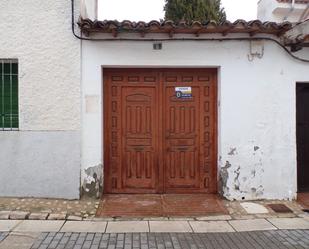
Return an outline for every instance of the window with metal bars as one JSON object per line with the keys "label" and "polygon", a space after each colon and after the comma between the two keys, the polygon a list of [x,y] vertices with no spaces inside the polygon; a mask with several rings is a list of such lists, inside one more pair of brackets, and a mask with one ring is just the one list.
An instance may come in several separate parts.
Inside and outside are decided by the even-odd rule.
{"label": "window with metal bars", "polygon": [[18,114],[18,61],[15,59],[0,59],[0,130],[17,130],[19,125]]}

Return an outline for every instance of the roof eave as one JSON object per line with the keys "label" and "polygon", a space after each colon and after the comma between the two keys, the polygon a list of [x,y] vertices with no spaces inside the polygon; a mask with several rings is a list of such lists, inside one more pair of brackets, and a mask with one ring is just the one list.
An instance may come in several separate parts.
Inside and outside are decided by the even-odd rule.
{"label": "roof eave", "polygon": [[286,22],[283,23],[267,22],[262,23],[261,21],[257,20],[250,21],[238,20],[232,23],[232,22],[227,21],[220,23],[209,21],[203,23],[195,21],[190,23],[182,22],[176,23],[172,21],[165,21],[161,22],[155,21],[147,22],[138,22],[124,21],[120,22],[116,21],[101,21],[79,18],[78,24],[81,30],[84,34],[89,35],[92,33],[102,33],[111,34],[115,37],[121,33],[136,33],[144,36],[147,34],[167,34],[172,37],[175,34],[191,34],[197,36],[204,34],[221,34],[223,35],[239,33],[246,33],[252,36],[256,34],[270,34],[280,36],[288,31],[293,27],[292,23]]}

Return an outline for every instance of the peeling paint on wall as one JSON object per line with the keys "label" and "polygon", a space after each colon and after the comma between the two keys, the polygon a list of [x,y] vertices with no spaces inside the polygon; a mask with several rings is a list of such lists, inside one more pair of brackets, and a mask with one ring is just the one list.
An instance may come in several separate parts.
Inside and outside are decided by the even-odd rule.
{"label": "peeling paint on wall", "polygon": [[254,169],[252,170],[251,171],[251,176],[253,179],[256,175],[256,170]]}
{"label": "peeling paint on wall", "polygon": [[234,181],[234,189],[238,191],[240,190],[240,183],[239,179],[240,173],[240,166],[238,166],[237,170],[234,171],[235,176]]}
{"label": "peeling paint on wall", "polygon": [[88,168],[84,170],[86,175],[84,178],[81,191],[82,196],[86,196],[91,197],[100,198],[102,192],[103,186],[103,168],[101,164],[99,164],[99,165],[91,167]]}
{"label": "peeling paint on wall", "polygon": [[258,188],[251,187],[253,188],[251,188],[251,192],[252,196],[256,198],[261,198],[259,197],[263,196],[264,190],[263,186],[261,185],[259,186],[258,187]]}
{"label": "peeling paint on wall", "polygon": [[219,181],[219,191],[222,196],[226,196],[226,198],[229,194],[229,186],[228,188],[227,183],[229,176],[228,169],[232,166],[229,161],[226,161],[225,166],[223,167],[221,167]]}
{"label": "peeling paint on wall", "polygon": [[237,149],[235,148],[231,148],[229,153],[227,154],[230,155],[235,155],[237,153]]}
{"label": "peeling paint on wall", "polygon": [[259,199],[263,198],[265,190],[263,185],[265,169],[263,163],[263,151],[259,145],[255,145],[255,141],[250,141],[253,147],[233,146],[227,148],[226,154],[222,156],[222,160],[226,161],[225,165],[221,167],[220,174],[220,189],[222,196],[230,200],[238,199],[239,200]]}

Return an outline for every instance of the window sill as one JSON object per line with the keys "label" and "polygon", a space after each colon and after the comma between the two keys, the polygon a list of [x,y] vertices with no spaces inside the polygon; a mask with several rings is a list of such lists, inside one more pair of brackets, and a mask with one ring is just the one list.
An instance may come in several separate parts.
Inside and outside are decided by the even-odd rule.
{"label": "window sill", "polygon": [[5,131],[19,131],[19,129],[17,128],[0,128],[0,132]]}

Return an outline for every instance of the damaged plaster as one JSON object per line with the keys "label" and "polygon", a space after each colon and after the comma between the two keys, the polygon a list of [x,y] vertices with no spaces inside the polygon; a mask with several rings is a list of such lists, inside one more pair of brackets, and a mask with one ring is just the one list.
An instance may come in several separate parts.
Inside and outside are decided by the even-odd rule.
{"label": "damaged plaster", "polygon": [[240,173],[240,166],[238,166],[237,170],[234,171],[234,176],[235,174],[234,181],[234,189],[238,191],[240,190],[240,183],[239,179]]}
{"label": "damaged plaster", "polygon": [[101,164],[98,165],[93,167],[90,167],[84,170],[85,176],[82,183],[81,192],[82,196],[86,196],[91,197],[100,198],[103,188],[103,168]]}
{"label": "damaged plaster", "polygon": [[230,155],[235,155],[237,153],[237,149],[235,148],[231,148],[229,153],[227,154]]}
{"label": "damaged plaster", "polygon": [[[226,163],[221,167],[220,174],[220,179],[219,188],[222,196],[230,200],[236,199],[241,200],[259,199],[263,198],[264,191],[263,182],[264,173],[263,162],[263,152],[260,146],[255,145],[251,147],[251,150],[248,148],[229,147],[228,151],[226,152],[226,156],[220,156]],[[250,160],[244,160],[245,158]]]}
{"label": "damaged plaster", "polygon": [[225,165],[223,168],[222,166],[220,171],[219,186],[219,191],[221,195],[227,197],[229,194],[229,186],[228,188],[227,183],[229,176],[228,168],[229,169],[232,165],[228,162],[230,161],[226,161]]}

